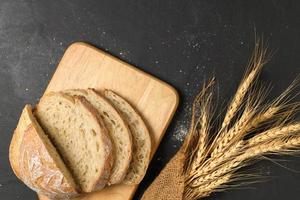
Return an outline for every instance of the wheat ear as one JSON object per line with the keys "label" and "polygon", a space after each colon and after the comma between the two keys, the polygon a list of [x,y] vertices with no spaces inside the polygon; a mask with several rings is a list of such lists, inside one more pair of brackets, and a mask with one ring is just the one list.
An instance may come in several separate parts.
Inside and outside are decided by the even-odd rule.
{"label": "wheat ear", "polygon": [[184,165],[184,172],[190,170],[193,160],[197,160],[199,163],[202,158],[202,154],[206,148],[205,147],[207,143],[209,122],[209,115],[208,117],[210,103],[212,94],[208,92],[214,84],[214,78],[212,78],[207,85],[204,85],[202,89],[196,97],[193,103],[192,110],[191,125],[187,136],[181,149],[185,152],[186,158]]}
{"label": "wheat ear", "polygon": [[231,102],[226,113],[222,124],[221,129],[223,129],[228,126],[242,104],[245,96],[247,92],[256,79],[258,74],[263,66],[267,63],[269,57],[267,54],[267,48],[264,48],[263,43],[262,43],[258,40],[255,45],[255,48],[252,55],[248,65],[248,69],[253,69],[249,71],[251,72],[246,73],[245,76],[242,81],[236,92],[236,93]]}
{"label": "wheat ear", "polygon": [[231,176],[230,174],[222,176],[218,179],[206,184],[202,185],[201,187],[195,188],[187,188],[184,194],[184,199],[197,199],[209,196],[212,192],[221,191],[222,189],[222,187],[221,186],[226,183],[230,180]]}
{"label": "wheat ear", "polygon": [[197,151],[194,158],[193,157],[193,161],[191,164],[191,170],[195,170],[202,162],[204,159],[205,151],[206,149],[209,132],[209,129],[210,119],[208,115],[210,112],[211,94],[207,96],[206,100],[201,107],[201,115],[199,123],[201,124],[200,130],[198,130],[199,132],[199,137],[197,147]]}
{"label": "wheat ear", "polygon": [[291,137],[276,139],[270,142],[270,141],[263,143],[258,144],[250,147],[242,154],[234,158],[229,162],[227,162],[218,169],[217,169],[211,173],[204,176],[199,177],[198,179],[191,184],[191,186],[196,187],[198,187],[204,184],[219,178],[223,175],[226,174],[231,174],[235,172],[237,170],[246,165],[247,161],[256,157],[259,156],[270,153],[279,154],[283,154],[284,152],[293,153],[293,149],[295,149],[300,146],[300,136],[293,136],[295,137]]}
{"label": "wheat ear", "polygon": [[271,140],[276,138],[285,137],[289,135],[294,135],[300,132],[300,123],[295,123],[281,127],[276,127],[269,130],[267,130],[261,133],[256,135],[247,141],[249,146],[257,145],[261,143],[267,142]]}
{"label": "wheat ear", "polygon": [[[221,152],[227,148],[230,144],[235,142],[244,136],[250,128],[249,123],[252,118],[257,111],[256,110],[265,97],[267,92],[262,89],[260,90],[252,89],[252,86],[255,85],[255,81],[260,70],[267,61],[265,57],[267,53],[265,49],[261,43],[261,47],[257,45],[252,57],[251,61],[249,65],[252,66],[252,71],[246,74],[246,76],[243,80],[230,104],[226,114],[223,121],[220,131],[213,141],[211,157],[217,156]],[[245,101],[246,101],[248,105],[244,110],[242,116],[234,124],[232,128],[227,128],[232,121],[237,112],[241,109]],[[247,94],[248,92],[248,99],[244,100]]]}
{"label": "wheat ear", "polygon": [[[290,93],[298,86],[300,81],[300,77],[297,77],[289,86],[286,90],[279,95],[275,100],[252,119],[246,128],[247,133],[248,132],[253,130],[263,123],[272,119],[278,120],[278,122],[288,120],[299,108],[299,104],[298,102],[293,104],[288,104],[289,102],[292,98],[289,98]],[[294,98],[298,95],[294,95],[293,98]],[[280,114],[277,117],[276,114]],[[282,120],[279,119],[282,118]]]}
{"label": "wheat ear", "polygon": [[228,130],[230,131],[225,132],[224,136],[219,138],[216,142],[216,145],[211,154],[211,158],[212,157],[222,156],[220,154],[226,150],[226,147],[230,146],[230,144],[234,143],[234,142],[242,137],[246,132],[245,133],[245,129],[247,126],[249,121],[252,117],[254,113],[253,114],[253,110],[249,109],[246,109],[243,113],[240,119],[235,123],[233,127]]}
{"label": "wheat ear", "polygon": [[243,149],[244,145],[244,141],[239,141],[239,142],[232,146],[220,156],[215,158],[210,158],[202,165],[197,168],[197,170],[192,171],[186,179],[186,183],[187,185],[189,184],[200,177],[205,175],[211,172],[217,168],[219,166],[225,163],[226,161],[231,160],[231,158],[241,154],[245,151]]}
{"label": "wheat ear", "polygon": [[273,118],[278,111],[280,110],[279,107],[271,106],[264,112],[262,112],[255,116],[249,123],[245,129],[246,132],[248,132],[255,129],[256,128],[264,122],[265,122]]}
{"label": "wheat ear", "polygon": [[[290,93],[300,81],[300,78],[296,79],[283,93],[272,102],[265,106],[260,106],[266,95],[265,89],[257,90],[256,78],[262,67],[269,60],[269,55],[261,40],[258,40],[248,66],[248,70],[229,105],[227,112],[216,135],[211,142],[208,139],[209,132],[211,132],[210,113],[210,108],[212,95],[209,90],[211,83],[204,87],[194,102],[192,112],[192,121],[188,136],[184,143],[183,147],[186,157],[184,171],[183,173],[185,186],[184,193],[184,199],[188,200],[192,200],[207,196],[213,192],[224,190],[233,187],[225,183],[231,183],[239,177],[235,172],[239,169],[261,158],[266,154],[292,154],[299,153],[300,141],[300,121],[295,123],[290,122],[298,107],[300,107],[300,103],[288,104],[295,97],[290,95]],[[248,134],[260,132],[256,135],[249,139],[245,138]],[[246,180],[247,175],[243,176],[241,174],[240,179]],[[265,128],[261,125],[265,123]]]}

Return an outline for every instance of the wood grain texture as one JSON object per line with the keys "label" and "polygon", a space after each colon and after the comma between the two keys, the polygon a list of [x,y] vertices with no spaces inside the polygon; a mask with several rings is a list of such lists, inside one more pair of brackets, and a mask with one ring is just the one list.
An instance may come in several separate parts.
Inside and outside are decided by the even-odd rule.
{"label": "wood grain texture", "polygon": [[[163,136],[168,125],[174,114],[178,104],[179,98],[175,89],[169,85],[154,77],[96,48],[84,43],[74,43],[67,49],[54,74],[45,92],[80,88],[84,89],[89,88],[93,88],[101,90],[106,89],[110,89],[117,93],[129,101],[141,114],[145,121],[149,129],[153,141],[152,157],[155,152]],[[120,184],[105,188],[104,190],[80,197],[79,200],[130,200],[138,186],[131,186]],[[41,200],[47,200],[47,198],[39,196]]]}

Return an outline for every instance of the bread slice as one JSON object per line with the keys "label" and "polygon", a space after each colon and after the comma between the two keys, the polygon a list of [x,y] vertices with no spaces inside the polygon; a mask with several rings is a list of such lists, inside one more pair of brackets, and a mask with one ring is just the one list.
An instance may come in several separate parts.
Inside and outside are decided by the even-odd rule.
{"label": "bread slice", "polygon": [[122,115],[125,120],[129,126],[133,139],[133,157],[127,174],[124,180],[124,183],[129,184],[138,184],[143,178],[146,172],[147,168],[149,164],[151,151],[151,139],[150,134],[144,122],[141,117],[129,103],[124,99],[118,95],[111,91],[105,89],[104,95],[114,106]]}
{"label": "bread slice", "polygon": [[112,165],[112,145],[106,129],[100,117],[97,112],[84,97],[74,97],[61,93],[49,93],[42,98],[36,108],[36,115],[38,120],[53,142],[62,156],[64,161],[71,171],[75,179],[80,186],[83,192],[90,192],[94,190],[103,188],[107,183]]}
{"label": "bread slice", "polygon": [[26,105],[22,113],[18,124],[13,136],[10,146],[9,155],[9,159],[13,170],[18,177],[20,179],[28,186],[35,191],[39,193],[55,199],[65,199],[76,196],[79,190],[70,172],[69,172],[55,148],[42,129],[39,125],[32,113],[31,105]]}
{"label": "bread slice", "polygon": [[111,136],[114,148],[114,156],[115,160],[114,164],[108,184],[116,184],[121,182],[125,177],[131,161],[132,153],[132,142],[130,130],[120,115],[112,105],[103,97],[99,93],[92,89],[82,90],[78,89],[76,90],[68,90],[64,92],[68,94],[84,96],[98,111],[102,117],[105,124]]}

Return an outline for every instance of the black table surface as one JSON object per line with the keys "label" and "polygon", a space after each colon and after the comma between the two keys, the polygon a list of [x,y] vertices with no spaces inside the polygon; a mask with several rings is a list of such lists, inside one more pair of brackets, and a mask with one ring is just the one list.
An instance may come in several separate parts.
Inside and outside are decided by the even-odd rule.
{"label": "black table surface", "polygon": [[[10,167],[8,159],[8,149],[10,140],[22,109],[25,103],[35,104],[43,93],[59,61],[67,47],[74,42],[83,41],[94,45],[173,85],[180,93],[180,105],[152,162],[147,173],[134,198],[138,200],[145,189],[180,146],[188,126],[188,110],[193,98],[204,81],[213,75],[217,77],[218,85],[217,91],[221,102],[228,100],[234,93],[242,76],[254,44],[254,32],[269,40],[270,49],[277,50],[271,61],[263,70],[261,80],[273,84],[272,96],[278,95],[296,76],[300,71],[300,1],[282,0],[249,1],[227,0],[220,1],[212,0],[134,0],[128,1],[102,0],[88,0],[84,1],[74,0],[53,1],[39,0],[0,0],[0,131],[0,200],[36,199],[36,195],[15,177]],[[269,161],[262,161],[251,167],[254,172],[266,177],[266,181],[238,189],[215,194],[206,199],[234,200],[243,198],[245,200],[262,199],[266,200],[299,199],[300,172],[300,159],[292,157],[279,157],[286,162],[280,162],[284,167]]]}

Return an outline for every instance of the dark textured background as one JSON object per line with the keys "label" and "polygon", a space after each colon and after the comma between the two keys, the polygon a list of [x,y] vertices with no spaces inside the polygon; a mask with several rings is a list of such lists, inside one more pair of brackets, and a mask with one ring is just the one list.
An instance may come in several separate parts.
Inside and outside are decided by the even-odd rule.
{"label": "dark textured background", "polygon": [[[179,147],[187,127],[187,110],[199,86],[208,78],[214,74],[218,81],[218,92],[222,102],[229,99],[234,92],[242,76],[244,68],[254,43],[254,26],[259,34],[269,39],[270,48],[278,50],[272,60],[263,70],[262,80],[271,81],[273,85],[272,95],[276,95],[286,87],[300,71],[300,1],[256,0],[249,1],[227,0],[220,1],[212,0],[132,0],[128,1],[102,0],[71,1],[0,0],[0,131],[0,200],[36,199],[35,194],[17,180],[8,164],[8,148],[11,137],[24,103],[34,104],[42,94],[66,48],[75,41],[83,41],[88,42],[150,73],[171,84],[180,92],[181,104],[151,164],[147,175],[141,185],[135,198],[139,198],[146,187]],[[207,199],[233,200],[238,199],[250,200],[257,199],[271,200],[292,199],[299,199],[300,173],[285,169],[271,162],[260,162],[251,168],[254,172],[273,178],[266,182],[253,185],[246,188],[216,194]],[[300,158],[283,157],[287,162],[280,163],[288,168],[300,171]]]}

